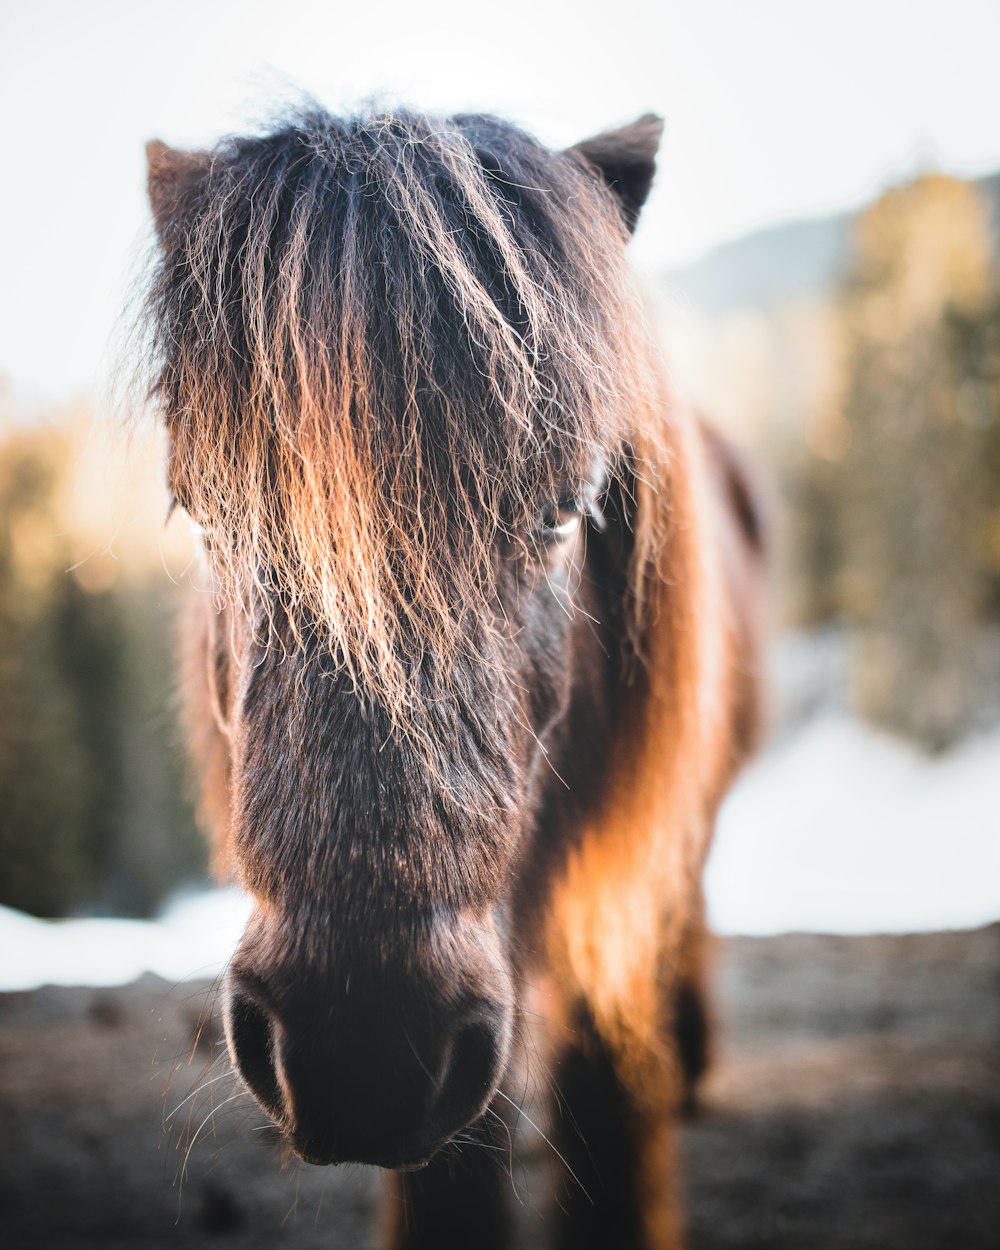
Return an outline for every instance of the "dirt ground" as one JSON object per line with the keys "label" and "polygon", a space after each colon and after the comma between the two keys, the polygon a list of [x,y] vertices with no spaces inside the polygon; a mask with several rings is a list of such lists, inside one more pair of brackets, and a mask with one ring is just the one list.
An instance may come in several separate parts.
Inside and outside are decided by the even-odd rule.
{"label": "dirt ground", "polygon": [[[685,1181],[691,1250],[783,1250],[997,1250],[1000,1245],[1000,924],[973,933],[855,938],[804,936],[721,942],[716,981],[721,1027],[717,1063],[705,1086],[701,1113],[684,1131]],[[54,989],[0,996],[0,1241],[13,1250],[79,1250],[102,1247],[364,1250],[374,1244],[374,1212],[383,1180],[375,1171],[313,1168],[286,1157],[263,1118],[229,1078],[217,1023],[205,1009],[210,986],[176,987],[150,977],[120,990]],[[546,1146],[527,1133],[512,1174],[527,1248],[544,1245]]]}

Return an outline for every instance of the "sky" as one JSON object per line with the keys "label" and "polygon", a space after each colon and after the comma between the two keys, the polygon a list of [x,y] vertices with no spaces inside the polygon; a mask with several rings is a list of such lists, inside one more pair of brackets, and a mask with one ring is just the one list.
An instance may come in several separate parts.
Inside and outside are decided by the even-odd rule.
{"label": "sky", "polygon": [[667,119],[658,182],[633,247],[640,265],[657,270],[688,261],[715,245],[770,223],[856,207],[888,184],[927,166],[971,175],[1000,167],[1000,78],[995,67],[1000,28],[998,0],[842,0],[617,0],[607,5],[521,0],[482,4],[459,0],[174,0],[169,6],[132,0],[0,0],[0,376],[20,396],[49,403],[103,393],[126,292],[149,242],[142,147],[154,135],[176,146],[205,146],[225,133],[258,127],[275,109],[308,93],[336,112],[374,99],[437,111],[484,109],[503,114],[557,147],[651,110]]}

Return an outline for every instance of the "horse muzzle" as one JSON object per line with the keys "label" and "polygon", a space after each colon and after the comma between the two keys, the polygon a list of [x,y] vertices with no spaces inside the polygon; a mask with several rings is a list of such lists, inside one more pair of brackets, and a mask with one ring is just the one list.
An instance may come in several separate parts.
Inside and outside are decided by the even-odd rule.
{"label": "horse muzzle", "polygon": [[395,1169],[418,1168],[457,1133],[484,1114],[506,1069],[514,1013],[508,978],[489,929],[462,930],[453,923],[453,931],[405,959],[398,957],[321,961],[267,957],[268,945],[257,936],[241,945],[232,965],[224,1013],[230,1054],[251,1092],[284,1132],[296,1153],[309,1163],[359,1162]]}

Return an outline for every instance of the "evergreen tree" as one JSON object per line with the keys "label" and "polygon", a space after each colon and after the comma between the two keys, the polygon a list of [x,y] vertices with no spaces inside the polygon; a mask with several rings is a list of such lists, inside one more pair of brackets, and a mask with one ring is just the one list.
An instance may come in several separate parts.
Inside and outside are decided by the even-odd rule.
{"label": "evergreen tree", "polygon": [[0,903],[49,917],[77,910],[148,916],[176,884],[205,874],[205,851],[194,827],[170,704],[173,679],[174,628],[165,604],[177,591],[166,579],[126,570],[106,585],[74,564],[71,495],[78,431],[67,423],[0,430]]}
{"label": "evergreen tree", "polygon": [[832,599],[839,613],[856,626],[855,695],[861,711],[934,747],[942,747],[995,706],[1000,655],[995,633],[1000,567],[1000,299],[992,263],[986,213],[970,184],[935,174],[886,193],[859,218],[855,264],[840,301],[844,380],[841,404],[830,416],[839,423],[843,448],[830,484],[835,508],[835,573]]}

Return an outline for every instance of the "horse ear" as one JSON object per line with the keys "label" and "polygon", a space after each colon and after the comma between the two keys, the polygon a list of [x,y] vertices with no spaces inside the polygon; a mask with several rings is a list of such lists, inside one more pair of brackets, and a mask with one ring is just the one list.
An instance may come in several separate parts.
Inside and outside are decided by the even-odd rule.
{"label": "horse ear", "polygon": [[204,153],[179,151],[171,148],[159,140],[153,139],[146,144],[148,194],[156,228],[161,237],[186,194],[198,184],[210,168],[210,157]]}
{"label": "horse ear", "polygon": [[588,138],[568,149],[566,154],[580,158],[597,172],[618,197],[629,233],[634,232],[640,211],[648,196],[656,170],[656,155],[663,130],[663,119],[653,114],[646,114],[629,125]]}

